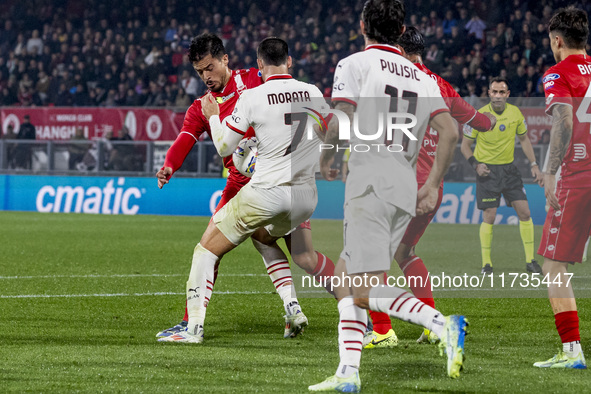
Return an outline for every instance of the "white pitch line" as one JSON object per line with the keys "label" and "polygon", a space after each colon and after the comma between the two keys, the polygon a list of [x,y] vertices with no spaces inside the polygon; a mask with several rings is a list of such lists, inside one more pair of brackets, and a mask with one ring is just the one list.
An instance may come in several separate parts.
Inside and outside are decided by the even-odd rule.
{"label": "white pitch line", "polygon": [[[186,277],[188,274],[114,274],[110,275],[90,274],[84,275],[53,275],[31,276],[0,276],[0,280],[3,279],[38,279],[79,278],[124,278],[147,277]],[[248,274],[245,273],[241,274],[220,274],[219,277],[267,277],[267,274]]]}
{"label": "white pitch line", "polygon": [[[15,299],[38,298],[71,298],[94,297],[130,297],[153,296],[185,295],[185,292],[155,292],[151,293],[115,293],[93,294],[61,294],[56,295],[44,294],[32,294],[10,295],[0,295],[0,299]],[[271,291],[220,291],[215,293],[215,295],[270,295],[276,293]],[[485,289],[479,288],[442,288],[433,290],[436,292],[455,292],[466,291],[477,292],[499,290],[494,288]],[[303,291],[299,291],[298,294],[322,294],[326,293],[325,290],[307,290]],[[528,291],[535,290],[541,290],[545,288],[506,288],[503,290],[511,290],[515,291],[520,290]],[[579,288],[576,290],[584,291],[591,290],[591,286],[584,288]]]}
{"label": "white pitch line", "polygon": [[[134,297],[151,296],[185,295],[187,293],[181,292],[155,292],[151,293],[114,293],[92,294],[63,294],[59,295],[37,294],[11,295],[0,295],[0,299],[10,299],[33,298],[68,298],[91,297],[123,297],[130,296]],[[214,292],[215,295],[241,295],[272,294],[272,292],[241,291],[226,291],[224,292]]]}
{"label": "white pitch line", "polygon": [[[186,277],[188,274],[111,274],[107,275],[101,274],[86,274],[84,275],[51,275],[29,276],[0,276],[0,280],[29,279],[64,279],[87,278],[91,279],[100,278],[132,278],[153,277],[155,278],[160,277],[164,278],[169,277]],[[268,275],[263,273],[259,274],[249,273],[241,273],[237,274],[220,274],[219,277],[267,277]],[[582,275],[578,276],[573,276],[573,279],[587,279],[591,278],[591,275]]]}
{"label": "white pitch line", "polygon": [[[130,296],[134,297],[151,296],[185,295],[187,293],[181,292],[155,292],[151,293],[114,293],[92,294],[61,294],[56,295],[42,294],[3,295],[0,295],[0,299],[11,299],[34,298],[70,298],[93,297],[123,297]],[[273,294],[276,292],[268,291],[216,291],[213,295],[258,295]],[[299,293],[325,293],[324,289],[316,291],[303,291]]]}

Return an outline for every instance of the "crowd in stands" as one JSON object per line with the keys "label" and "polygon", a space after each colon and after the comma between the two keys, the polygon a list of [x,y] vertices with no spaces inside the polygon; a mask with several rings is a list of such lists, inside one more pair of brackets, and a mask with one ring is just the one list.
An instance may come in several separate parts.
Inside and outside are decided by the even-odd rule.
{"label": "crowd in stands", "polygon": [[[330,95],[334,70],[340,59],[363,48],[363,38],[359,32],[359,17],[364,0],[304,0],[291,2],[275,0],[250,1],[240,0],[185,2],[170,0],[106,0],[6,0],[0,6],[0,105],[41,106],[164,106],[185,108],[205,91],[205,85],[199,80],[185,54],[193,36],[205,32],[214,32],[222,37],[229,55],[231,68],[256,67],[256,46],[264,37],[277,36],[287,40],[294,62],[293,73],[298,79],[317,84],[326,96]],[[509,79],[512,96],[542,97],[541,74],[555,62],[550,47],[546,25],[554,10],[567,2],[548,0],[525,1],[515,0],[466,0],[454,2],[418,0],[406,2],[407,24],[417,26],[426,38],[425,64],[455,86],[463,97],[485,97],[489,77],[501,75]],[[591,1],[577,5],[591,12]]]}

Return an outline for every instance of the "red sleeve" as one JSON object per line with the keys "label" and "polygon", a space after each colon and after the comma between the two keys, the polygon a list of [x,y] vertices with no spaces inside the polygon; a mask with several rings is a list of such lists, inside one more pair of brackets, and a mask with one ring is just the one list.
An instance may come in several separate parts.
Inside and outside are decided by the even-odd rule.
{"label": "red sleeve", "polygon": [[182,133],[184,132],[193,135],[196,140],[199,140],[200,136],[205,132],[209,132],[209,124],[205,118],[202,113],[201,104],[201,100],[195,100],[191,106],[187,110],[184,118],[183,125],[180,131]]}
{"label": "red sleeve", "polygon": [[171,167],[173,171],[173,174],[181,167],[185,159],[193,147],[197,140],[187,133],[181,133],[174,142],[167,152],[164,164],[164,167]]}
{"label": "red sleeve", "polygon": [[164,167],[171,167],[174,174],[181,166],[194,145],[199,139],[201,135],[209,130],[209,124],[205,119],[201,111],[201,102],[196,99],[186,112],[180,133],[175,141],[168,151],[165,160]]}
{"label": "red sleeve", "polygon": [[476,112],[474,118],[467,124],[478,131],[482,132],[490,130],[492,125],[491,120],[485,115],[479,112]]}
{"label": "red sleeve", "polygon": [[[476,109],[465,101],[449,83],[440,77],[438,77],[437,80],[442,95],[446,103],[450,109],[450,113],[453,118],[461,124],[469,124],[479,131],[486,131],[490,129],[491,123],[489,119],[484,115],[478,113]],[[474,120],[478,118],[475,124],[473,124]]]}
{"label": "red sleeve", "polygon": [[552,106],[556,104],[563,104],[573,106],[572,95],[568,82],[566,79],[564,71],[560,72],[555,66],[549,69],[544,76],[543,80],[542,80],[545,92],[546,100],[546,112],[548,115],[552,115]]}

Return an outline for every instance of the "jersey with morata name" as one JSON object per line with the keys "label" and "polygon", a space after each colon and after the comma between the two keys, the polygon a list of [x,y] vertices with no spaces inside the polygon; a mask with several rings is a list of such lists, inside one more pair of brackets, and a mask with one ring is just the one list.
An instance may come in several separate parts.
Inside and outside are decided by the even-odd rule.
{"label": "jersey with morata name", "polygon": [[222,125],[242,135],[252,126],[256,135],[258,152],[256,170],[250,182],[251,187],[268,188],[282,185],[315,184],[315,171],[320,153],[319,147],[321,142],[315,133],[305,133],[309,115],[298,110],[307,107],[325,116],[329,109],[320,91],[316,86],[296,80],[286,73],[269,76],[263,85],[245,92],[239,100],[232,114],[221,121]]}
{"label": "jersey with morata name", "polygon": [[557,104],[573,106],[573,126],[572,135],[560,169],[560,176],[559,187],[570,188],[586,188],[591,187],[591,57],[587,55],[571,55],[549,69],[544,75],[543,80],[546,98],[546,113],[552,116],[552,107]]}
{"label": "jersey with morata name", "polygon": [[[363,195],[372,189],[379,198],[413,215],[415,214],[417,193],[416,163],[426,129],[431,118],[440,113],[449,111],[434,80],[401,55],[400,51],[391,45],[367,45],[365,51],[356,53],[340,61],[335,72],[332,98],[333,102],[345,101],[356,106],[357,125],[364,139],[360,138],[355,131],[351,131],[351,155],[349,161],[349,175],[347,179],[345,197],[346,201]],[[387,139],[384,125],[389,114],[394,112],[415,115],[418,123],[410,130],[417,140],[411,140],[399,128],[393,131],[392,140]],[[399,152],[388,151],[387,146],[402,148]],[[396,123],[410,123],[409,119],[400,118]],[[372,140],[367,138],[371,135],[376,137]],[[367,146],[372,148],[365,152]],[[381,128],[382,134],[378,133]]]}

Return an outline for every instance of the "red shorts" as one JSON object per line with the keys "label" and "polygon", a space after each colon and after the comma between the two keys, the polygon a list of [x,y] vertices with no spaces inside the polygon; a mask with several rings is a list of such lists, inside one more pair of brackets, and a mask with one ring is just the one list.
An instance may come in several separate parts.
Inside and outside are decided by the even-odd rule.
{"label": "red shorts", "polygon": [[[427,227],[432,220],[436,213],[442,202],[443,194],[443,188],[444,187],[440,186],[438,199],[434,210],[427,214],[414,217],[411,220],[402,239],[401,243],[402,243],[408,246],[415,246],[418,242],[424,233]],[[419,189],[424,185],[419,184]]]}
{"label": "red shorts", "polygon": [[544,224],[542,237],[538,253],[543,256],[550,259],[563,262],[581,262],[583,255],[585,244],[589,236],[591,229],[591,188],[571,189],[560,188],[555,192],[562,210],[556,211],[550,207]]}

